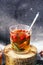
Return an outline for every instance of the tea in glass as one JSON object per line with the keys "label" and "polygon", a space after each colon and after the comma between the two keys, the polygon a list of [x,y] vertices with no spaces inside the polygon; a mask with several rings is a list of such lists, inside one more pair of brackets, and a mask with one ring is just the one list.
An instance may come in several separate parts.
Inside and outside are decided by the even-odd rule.
{"label": "tea in glass", "polygon": [[20,52],[21,52],[29,50],[30,46],[30,43],[31,31],[29,31],[29,26],[21,24],[17,24],[19,25],[11,26],[10,29],[10,41],[12,45],[12,47],[15,51]]}

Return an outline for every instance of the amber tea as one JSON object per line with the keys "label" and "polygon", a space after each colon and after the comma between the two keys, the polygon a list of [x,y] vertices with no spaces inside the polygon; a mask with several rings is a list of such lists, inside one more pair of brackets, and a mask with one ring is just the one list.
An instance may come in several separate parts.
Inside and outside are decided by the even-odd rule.
{"label": "amber tea", "polygon": [[[10,41],[11,41],[12,47],[15,51],[20,51],[20,52],[28,50],[30,46],[30,37],[31,37],[31,34],[30,31],[28,30],[28,26],[27,25],[18,25],[18,26],[12,26],[10,31]],[[26,27],[25,26],[26,26]],[[26,27],[27,27],[27,28]]]}

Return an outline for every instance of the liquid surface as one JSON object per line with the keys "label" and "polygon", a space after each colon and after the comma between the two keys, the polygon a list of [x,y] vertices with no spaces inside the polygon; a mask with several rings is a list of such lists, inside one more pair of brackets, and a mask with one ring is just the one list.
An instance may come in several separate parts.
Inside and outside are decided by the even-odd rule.
{"label": "liquid surface", "polygon": [[29,31],[18,29],[20,30],[16,29],[18,30],[14,30],[10,32],[10,39],[12,46],[14,49],[14,50],[19,51],[23,51],[29,48],[30,44],[30,32]]}

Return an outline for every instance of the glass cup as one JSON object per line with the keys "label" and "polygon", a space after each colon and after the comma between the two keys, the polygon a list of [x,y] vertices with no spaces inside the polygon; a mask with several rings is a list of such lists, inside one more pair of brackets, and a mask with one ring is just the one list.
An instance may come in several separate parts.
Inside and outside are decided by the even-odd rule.
{"label": "glass cup", "polygon": [[12,48],[15,49],[13,50],[17,52],[26,53],[28,50],[29,52],[30,47],[30,43],[31,31],[29,31],[29,26],[22,24],[17,24],[19,25],[14,25],[10,26],[9,30],[10,28],[10,41],[12,45]]}

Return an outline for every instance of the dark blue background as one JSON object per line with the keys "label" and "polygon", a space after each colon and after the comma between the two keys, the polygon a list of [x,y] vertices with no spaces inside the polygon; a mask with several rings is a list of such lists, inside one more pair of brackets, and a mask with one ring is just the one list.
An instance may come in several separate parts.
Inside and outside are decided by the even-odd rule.
{"label": "dark blue background", "polygon": [[31,25],[32,22],[37,12],[40,12],[40,14],[36,22],[33,27],[33,34],[32,32],[33,39],[32,37],[33,41],[35,38],[35,42],[37,40],[42,40],[43,38],[43,0],[0,0],[0,41],[4,41],[5,43],[9,43],[9,29],[10,25],[16,24],[19,23],[30,25]]}

